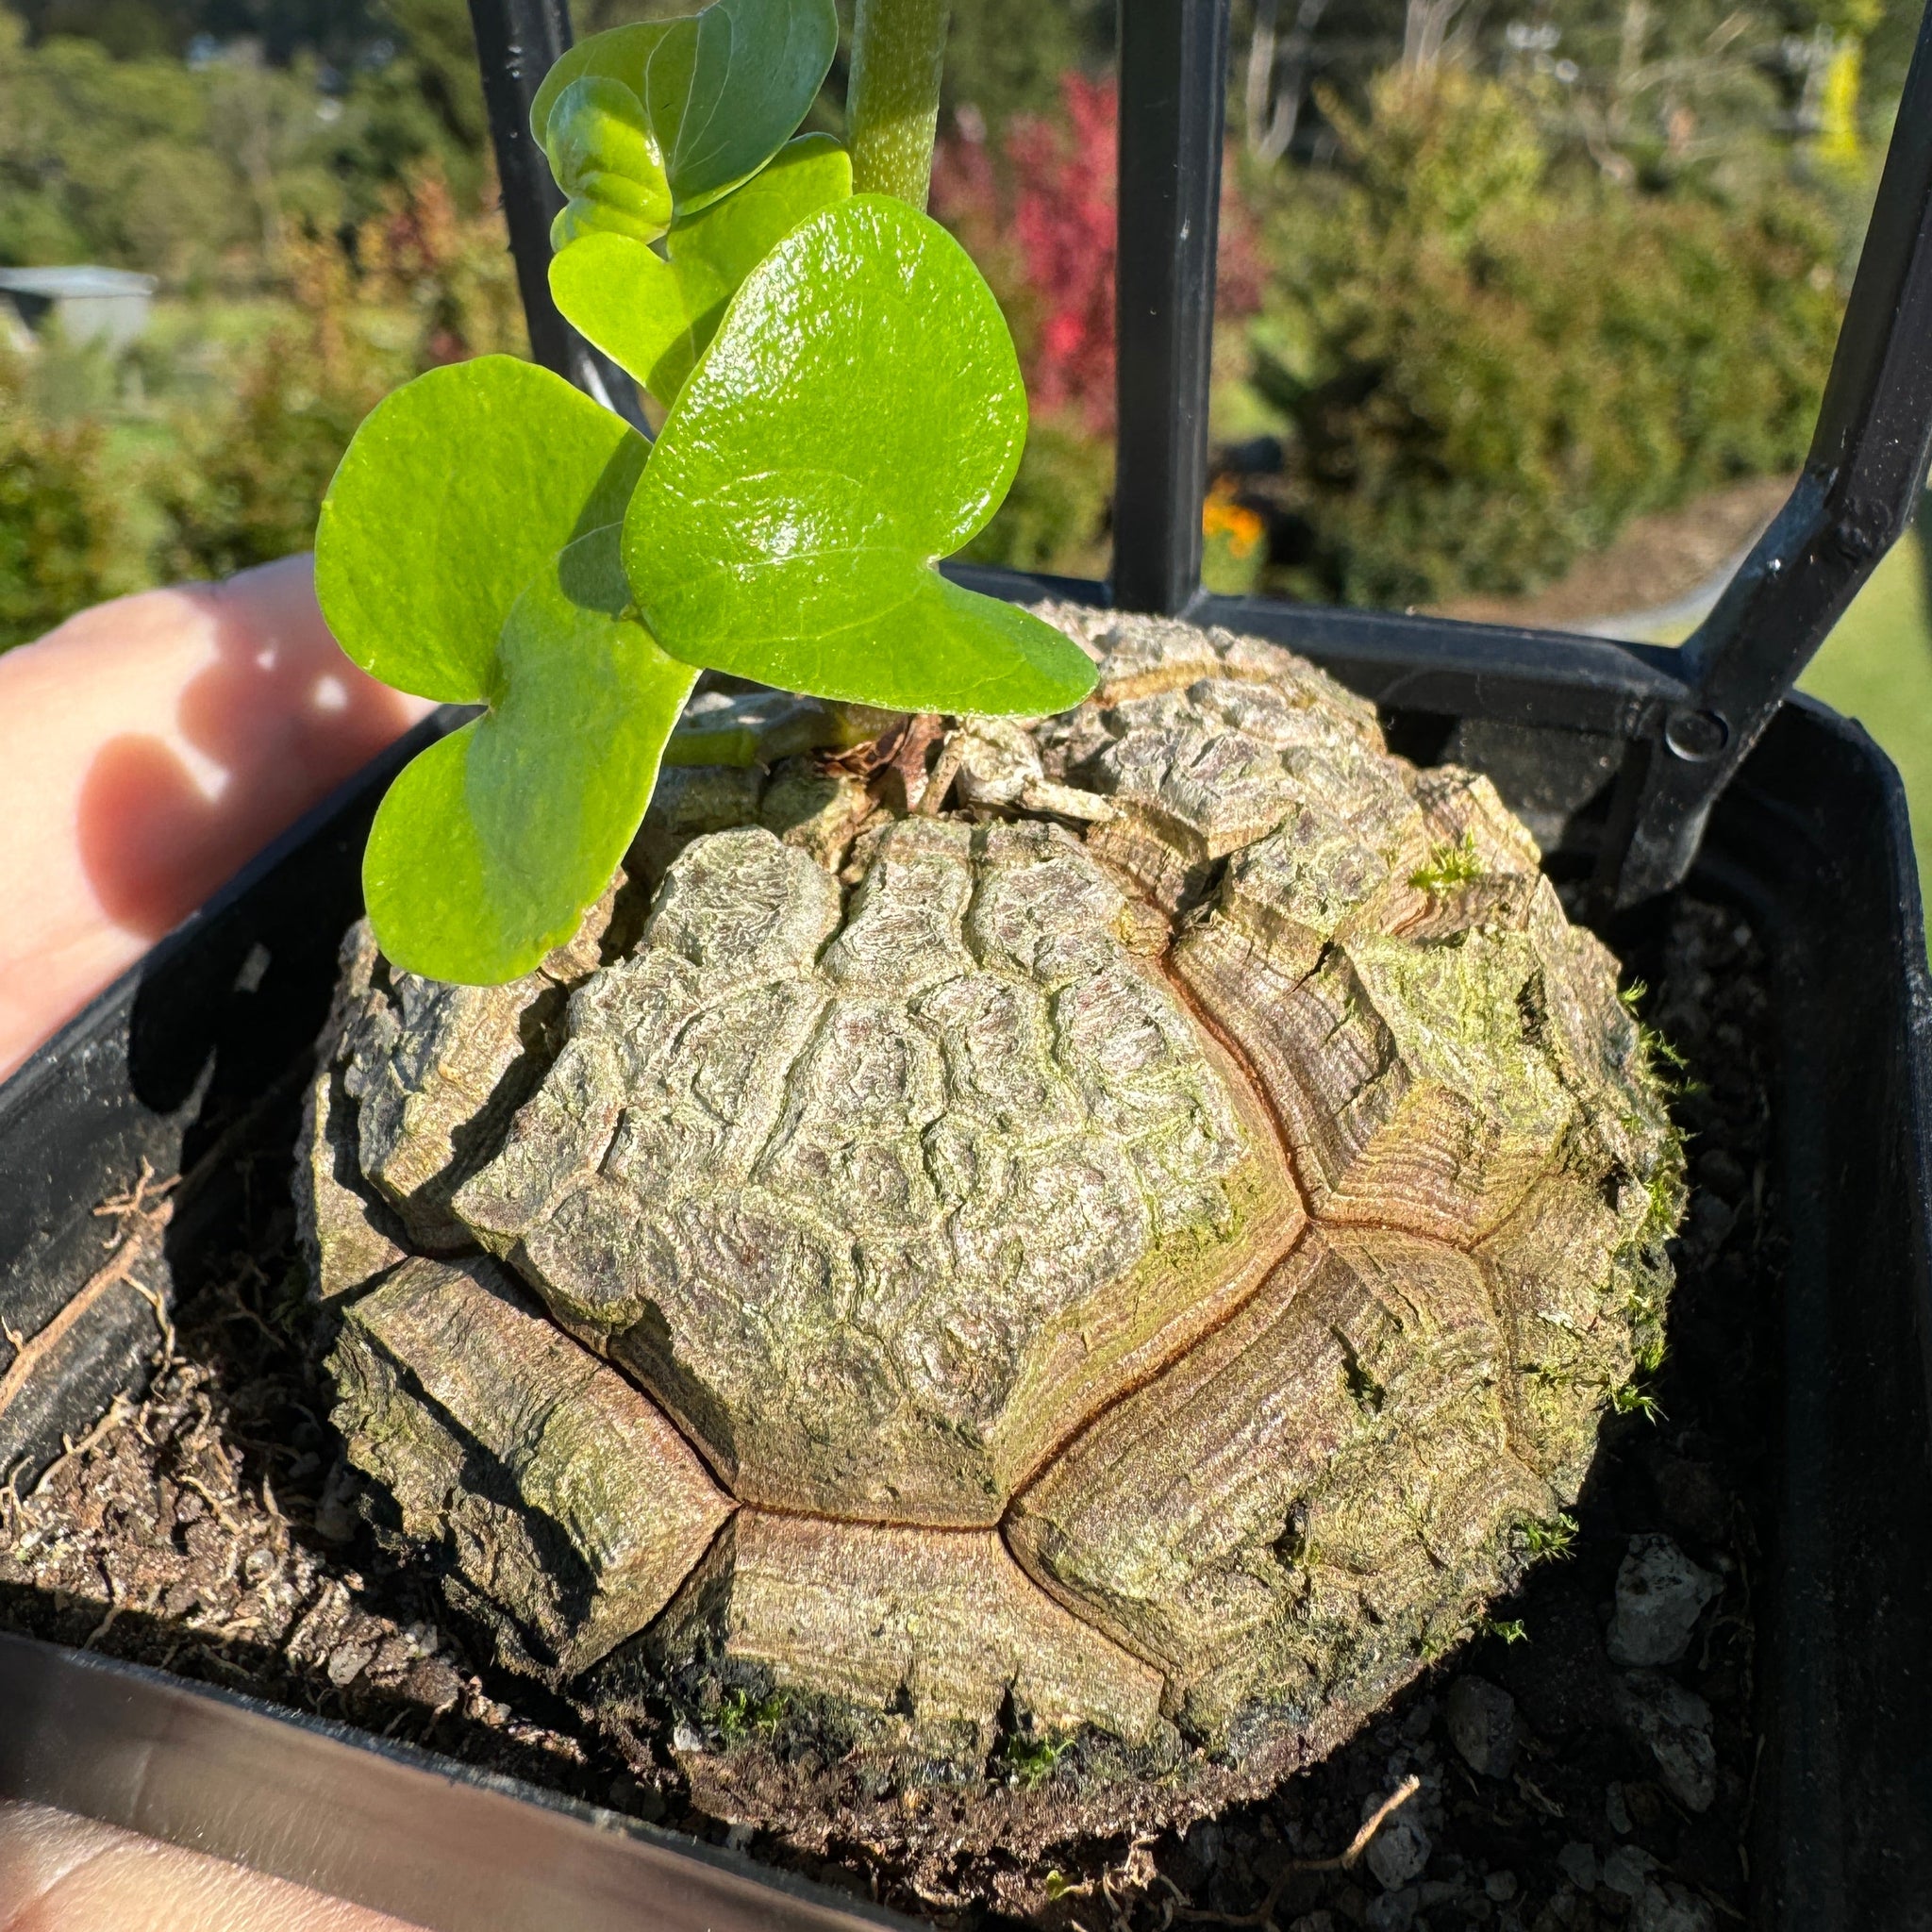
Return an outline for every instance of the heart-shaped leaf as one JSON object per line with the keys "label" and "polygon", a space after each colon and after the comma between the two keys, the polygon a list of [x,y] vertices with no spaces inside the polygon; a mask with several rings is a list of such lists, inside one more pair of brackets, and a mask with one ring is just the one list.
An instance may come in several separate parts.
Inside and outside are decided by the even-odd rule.
{"label": "heart-shaped leaf", "polygon": [[1076,703],[1094,684],[1092,664],[1064,635],[1021,609],[951,586],[930,566],[983,528],[1009,486],[1025,439],[1025,396],[1012,343],[995,300],[965,252],[938,224],[891,197],[856,196],[808,218],[749,275],[668,417],[625,522],[625,560],[641,615],[665,651],[682,659],[791,690],[908,710],[1041,714]]}
{"label": "heart-shaped leaf", "polygon": [[551,69],[533,102],[532,127],[547,153],[550,118],[566,88],[583,76],[598,75],[625,85],[644,103],[680,214],[695,211],[760,170],[796,129],[816,95],[838,47],[835,0],[716,0],[696,16],[612,29],[577,44]]}
{"label": "heart-shaped leaf", "polygon": [[553,175],[569,200],[551,225],[552,246],[560,249],[579,236],[604,232],[648,243],[663,234],[672,220],[672,194],[663,163],[641,100],[616,80],[587,75],[561,92],[547,124],[545,146]]}
{"label": "heart-shaped leaf", "polygon": [[491,666],[488,713],[418,756],[395,781],[379,808],[363,861],[364,898],[379,942],[392,962],[427,976],[471,984],[499,984],[528,971],[575,931],[584,911],[607,887],[650,801],[664,746],[696,678],[692,669],[665,656],[627,610],[630,601],[614,526],[584,535],[549,562],[516,599],[502,627]]}
{"label": "heart-shaped leaf", "polygon": [[486,357],[429,372],[385,399],[358,428],[322,505],[316,539],[316,586],[324,615],[343,651],[358,664],[398,689],[443,701],[488,701],[500,635],[512,607],[535,575],[576,537],[620,521],[651,448],[643,438],[554,374],[508,357]]}
{"label": "heart-shaped leaf", "polygon": [[575,327],[668,407],[713,336],[731,295],[760,260],[808,214],[850,195],[850,158],[831,137],[815,134],[792,140],[762,171],[729,195],[672,226],[663,256],[621,233],[590,234],[561,250],[550,263],[549,283],[560,310]]}

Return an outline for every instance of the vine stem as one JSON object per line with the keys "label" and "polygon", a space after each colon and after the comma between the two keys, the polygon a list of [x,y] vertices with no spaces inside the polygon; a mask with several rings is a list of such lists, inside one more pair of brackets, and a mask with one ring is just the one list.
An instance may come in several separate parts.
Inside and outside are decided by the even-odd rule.
{"label": "vine stem", "polygon": [[923,210],[928,199],[950,0],[857,0],[853,56],[848,96],[848,133],[856,192],[890,193]]}

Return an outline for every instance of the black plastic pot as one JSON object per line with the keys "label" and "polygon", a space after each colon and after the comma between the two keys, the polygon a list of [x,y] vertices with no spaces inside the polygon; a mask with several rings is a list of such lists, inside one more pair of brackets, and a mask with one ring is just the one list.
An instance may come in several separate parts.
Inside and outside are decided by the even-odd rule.
{"label": "black plastic pot", "polygon": [[869,1932],[908,1923],[721,1851],[318,1720],[298,1717],[142,1669],[0,1633],[0,1790],[313,1885],[325,1894],[384,1908],[434,1932]]}
{"label": "black plastic pot", "polygon": [[[1690,887],[1733,900],[1760,930],[1774,964],[1782,1198],[1789,1207],[1779,1514],[1760,1622],[1772,1652],[1760,1677],[1764,1736],[1752,1863],[1762,1926],[1859,1928],[1923,1924],[1932,1903],[1932,1679],[1924,1663],[1932,1626],[1932,1403],[1928,1403],[1932,1270],[1926,1207],[1932,1164],[1932,1011],[1908,828],[1897,776],[1863,732],[1805,699],[1784,706],[1713,815]],[[0,1317],[29,1337],[58,1321],[100,1265],[99,1201],[125,1190],[142,1162],[184,1176],[167,1254],[176,1282],[190,1283],[235,1220],[242,1188],[280,1185],[341,932],[358,911],[358,861],[370,813],[393,770],[441,721],[432,720],[310,817],[75,1021],[0,1091]],[[290,1828],[311,1804],[350,1805],[377,1769],[327,1726],[252,1707],[125,1666],[12,1638],[0,1642],[0,1795],[37,1797],[214,1848],[436,1925],[621,1924],[601,1889],[577,1895],[569,1864],[541,1893],[548,1918],[504,1893],[490,1917],[427,1918],[399,1845],[361,1865]],[[1427,709],[1391,708],[1398,740],[1436,742],[1484,767],[1555,842],[1556,863],[1588,861],[1615,749],[1600,732],[1496,719],[1484,698],[1514,690],[1480,664],[1391,647],[1371,663],[1292,638],[1369,691],[1423,694]],[[0,1467],[38,1463],[88,1426],[153,1351],[154,1312],[133,1292],[120,1290],[87,1307],[0,1407]],[[504,1790],[455,1766],[364,1742],[402,1791],[419,1775],[450,1824],[414,1856],[464,1860],[465,1833],[497,1834]],[[242,1751],[251,1773],[202,1805],[107,1770],[183,1727],[203,1768]],[[635,1924],[671,1924],[694,1877],[672,1858],[638,1867]],[[802,1924],[795,1889],[733,1860],[745,1885],[773,1887],[748,1921],[706,1905],[705,1924]],[[1572,670],[1601,658],[1602,676],[1578,688],[1580,711],[1614,702],[1625,661],[1611,645],[1566,641]],[[569,1801],[524,1790],[516,1802],[541,1817],[582,1818]],[[153,1757],[149,1781],[175,1776],[166,1749]],[[718,1855],[694,1846],[680,1854],[710,1872]],[[550,1828],[514,1809],[536,1844]]]}
{"label": "black plastic pot", "polygon": [[[1932,1924],[1932,1024],[1919,891],[1897,774],[1862,731],[1786,690],[1912,508],[1932,438],[1932,39],[1924,36],[1807,475],[1710,624],[1683,654],[1515,629],[1199,596],[1197,550],[1225,0],[1123,0],[1124,205],[1135,210],[1121,259],[1123,392],[1117,600],[1278,638],[1380,703],[1400,749],[1487,769],[1572,876],[1593,870],[1606,908],[1679,886],[1729,899],[1757,925],[1772,958],[1786,1239],[1777,1518],[1759,1617],[1761,1737],[1751,1857],[1754,1924],[1770,1929]],[[190,1284],[249,1186],[283,1186],[296,1103],[326,1004],[338,936],[358,911],[358,858],[372,811],[391,774],[446,718],[429,721],[277,843],[0,1087],[0,1318],[29,1341],[30,1363],[0,1352],[0,1471],[36,1468],[140,1375],[155,1341],[152,1307],[123,1285],[100,1286],[98,1202],[127,1188],[142,1164],[182,1176],[166,1257],[175,1282]],[[116,1663],[0,1638],[0,1795],[38,1798],[228,1854],[438,1927],[829,1925],[853,1911],[740,1861],[550,1797]],[[475,0],[515,234],[540,234],[542,190],[516,116],[565,25],[556,0]],[[532,336],[564,373],[602,380],[541,308],[537,277]],[[978,589],[1108,598],[1104,588],[961,570]],[[418,1806],[436,1829],[403,1842],[394,1818]]]}

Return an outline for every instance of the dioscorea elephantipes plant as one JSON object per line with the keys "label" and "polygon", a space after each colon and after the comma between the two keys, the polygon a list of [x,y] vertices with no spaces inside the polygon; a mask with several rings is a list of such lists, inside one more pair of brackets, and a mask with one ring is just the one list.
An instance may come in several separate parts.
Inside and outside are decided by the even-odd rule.
{"label": "dioscorea elephantipes plant", "polygon": [[[717,1816],[903,1853],[921,1885],[959,1891],[962,1857],[1014,1863],[1074,1835],[1127,1840],[1255,1795],[1339,1740],[1470,1625],[1554,1534],[1588,1467],[1598,1422],[1655,1359],[1681,1167],[1643,1042],[1601,945],[1569,924],[1533,841],[1483,777],[1391,754],[1373,708],[1276,645],[1164,620],[1043,605],[1052,623],[952,587],[932,567],[990,517],[1018,461],[1026,410],[1009,338],[970,261],[923,213],[942,10],[933,0],[859,0],[850,154],[796,127],[833,49],[829,0],[721,0],[703,15],[588,41],[545,81],[535,113],[564,190],[552,279],[562,309],[667,408],[655,446],[540,369],[490,359],[425,376],[375,413],[325,507],[319,572],[325,610],[354,657],[408,689],[489,708],[407,769],[378,815],[365,869],[373,927],[351,931],[300,1139],[296,1201],[316,1296],[338,1311],[335,1418],[377,1531],[419,1555],[505,1664],[539,1675],[653,1780],[672,1763]],[[962,713],[906,810],[879,767],[885,709]],[[677,724],[702,666],[824,700],[711,691]],[[632,839],[667,755],[692,770]]]}
{"label": "dioscorea elephantipes plant", "polygon": [[1041,715],[1077,702],[1093,684],[1084,654],[1037,616],[949,584],[933,568],[988,523],[1013,478],[1026,433],[1026,398],[1009,335],[991,291],[960,246],[924,212],[946,9],[941,0],[862,0],[855,47],[850,152],[825,135],[795,136],[838,44],[833,0],[718,0],[694,17],[626,26],[588,39],[558,61],[534,100],[533,124],[569,204],[555,223],[551,285],[562,313],[667,409],[655,445],[544,369],[491,356],[425,375],[386,400],[359,429],[323,506],[317,540],[317,587],[329,625],[352,659],[393,686],[432,699],[484,704],[484,715],[417,757],[384,799],[364,858],[366,903],[384,949],[398,964],[444,980],[484,984],[513,979],[574,932],[636,833],[687,697],[705,668],[836,701],[903,710]]}

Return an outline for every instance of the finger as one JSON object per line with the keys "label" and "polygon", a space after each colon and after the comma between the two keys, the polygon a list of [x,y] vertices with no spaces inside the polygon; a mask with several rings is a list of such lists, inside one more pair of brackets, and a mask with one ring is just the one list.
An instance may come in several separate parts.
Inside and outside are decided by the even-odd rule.
{"label": "finger", "polygon": [[0,924],[0,1078],[271,840],[429,708],[424,702],[388,690],[349,663],[331,640],[314,600],[311,558],[299,556],[218,584],[148,592],[86,610],[39,641],[0,657],[0,868],[9,916]]}
{"label": "finger", "polygon": [[360,1907],[325,1899],[304,1888],[217,1859],[42,1807],[0,1801],[0,1932],[408,1932],[403,1922]]}

